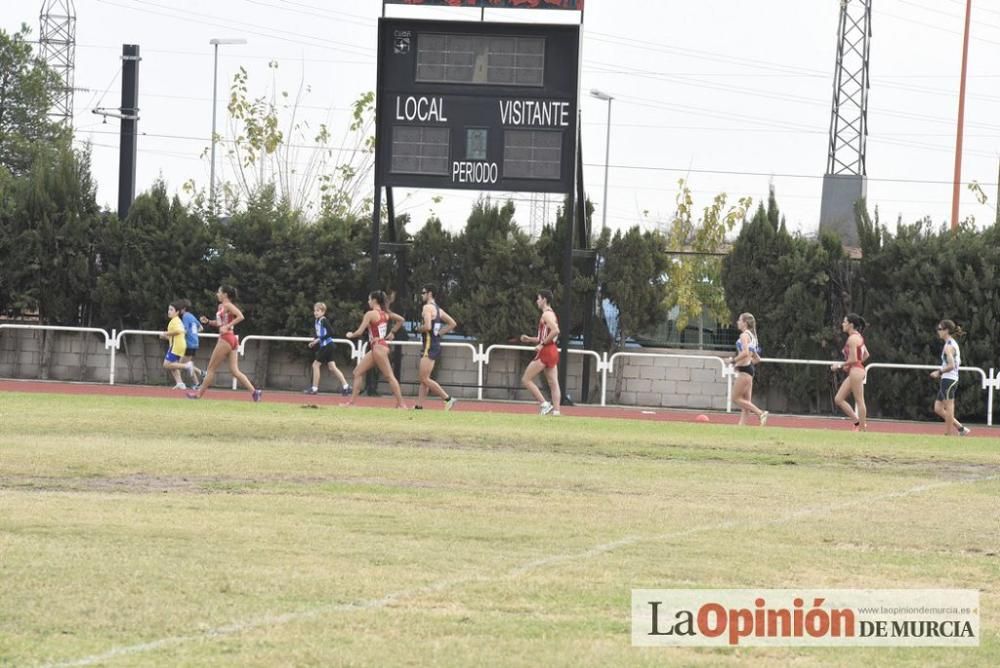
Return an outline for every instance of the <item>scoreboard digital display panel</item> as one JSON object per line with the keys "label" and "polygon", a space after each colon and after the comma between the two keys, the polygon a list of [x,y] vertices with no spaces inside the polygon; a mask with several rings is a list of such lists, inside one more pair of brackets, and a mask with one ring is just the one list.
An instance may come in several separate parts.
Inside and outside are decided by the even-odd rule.
{"label": "scoreboard digital display panel", "polygon": [[379,56],[376,119],[376,186],[539,192],[569,192],[573,187],[577,137],[578,64],[581,34],[579,25],[438,21],[381,17],[379,24]]}

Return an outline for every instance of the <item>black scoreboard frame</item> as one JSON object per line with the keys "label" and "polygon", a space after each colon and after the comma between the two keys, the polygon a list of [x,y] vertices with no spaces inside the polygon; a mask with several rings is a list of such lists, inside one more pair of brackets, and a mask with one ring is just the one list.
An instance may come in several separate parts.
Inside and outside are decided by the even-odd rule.
{"label": "black scoreboard frame", "polygon": [[[541,24],[451,21],[385,17],[379,19],[377,64],[375,186],[488,191],[570,193],[574,189],[578,136],[580,26],[576,24]],[[470,154],[470,144],[482,141],[485,132],[485,157]],[[511,51],[489,53],[490,43]],[[558,152],[558,174],[553,174],[553,156]],[[521,77],[521,83],[495,80]],[[483,51],[469,54],[470,45]],[[528,80],[539,73],[541,82]],[[463,80],[470,74],[479,81]],[[544,51],[536,53],[540,41]]]}
{"label": "black scoreboard frame", "polygon": [[[572,315],[573,258],[586,260],[588,276],[595,278],[596,254],[589,246],[590,230],[585,211],[579,119],[582,6],[571,7],[579,10],[580,23],[508,23],[385,17],[385,1],[378,29],[373,219],[372,224],[370,286],[378,290],[379,255],[385,251],[397,255],[396,291],[399,298],[405,295],[409,243],[399,243],[393,193],[393,187],[489,191],[559,193],[564,195],[569,228],[563,243],[559,316],[562,327],[559,378],[564,406],[573,404],[567,393],[568,353]],[[417,56],[420,34],[440,36],[533,40],[544,39],[542,81],[528,84],[490,81],[490,47],[477,46],[488,57],[476,61],[472,80],[417,81]],[[447,170],[437,162],[430,174],[421,164],[393,170],[393,132],[395,128],[447,128]],[[519,149],[525,145],[510,146],[504,133],[521,131],[560,132],[559,174],[555,177],[543,169],[551,166],[550,145],[530,146],[530,155],[512,151],[511,159],[545,164],[530,166],[544,171],[541,175],[523,177],[504,175],[506,148]],[[486,130],[486,159],[470,160],[478,164],[496,163],[496,181],[487,181],[472,168],[472,180],[462,181],[456,177],[457,146],[466,149],[461,162],[468,162],[470,131]],[[410,129],[405,144],[440,144],[442,132],[425,133]],[[592,347],[593,308],[583,308],[583,345],[588,351]],[[581,398],[587,402],[592,359],[583,357]],[[403,157],[441,161],[441,150],[427,153],[400,152]],[[382,241],[382,194],[384,189],[387,213],[386,228],[388,242]],[[525,68],[531,69],[533,51],[525,44]],[[438,50],[448,67],[447,43]],[[516,118],[512,106],[504,109],[502,104],[519,102]],[[393,363],[398,376],[400,360],[397,348]],[[499,61],[512,54],[498,50]],[[454,67],[469,69],[467,64],[451,62]],[[512,53],[520,62],[518,47]],[[524,286],[528,289],[539,289],[546,286]]]}

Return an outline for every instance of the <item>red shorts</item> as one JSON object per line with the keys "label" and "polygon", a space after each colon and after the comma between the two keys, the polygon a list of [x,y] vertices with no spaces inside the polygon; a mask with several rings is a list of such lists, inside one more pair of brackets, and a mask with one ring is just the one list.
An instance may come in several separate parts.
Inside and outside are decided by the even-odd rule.
{"label": "red shorts", "polygon": [[219,338],[230,346],[234,350],[238,350],[239,346],[239,341],[238,336],[231,332],[227,332],[226,334],[222,334]]}
{"label": "red shorts", "polygon": [[543,346],[534,359],[535,360],[541,361],[546,368],[553,368],[558,365],[559,357],[559,349],[554,343]]}

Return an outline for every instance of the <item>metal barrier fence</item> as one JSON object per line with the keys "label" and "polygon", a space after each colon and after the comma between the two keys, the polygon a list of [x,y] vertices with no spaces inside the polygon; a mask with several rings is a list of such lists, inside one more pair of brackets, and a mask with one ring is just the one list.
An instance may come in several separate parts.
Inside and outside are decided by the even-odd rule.
{"label": "metal barrier fence", "polygon": [[[569,354],[595,359],[597,373],[601,374],[600,405],[606,407],[608,398],[607,387],[608,374],[614,371],[616,360],[634,358],[672,359],[694,361],[719,366],[720,379],[726,380],[726,412],[732,412],[732,393],[735,370],[719,356],[676,353],[617,352],[611,355],[588,350],[570,349]],[[0,324],[0,329],[70,332],[100,334],[104,339],[104,349],[110,351],[109,384],[114,385],[116,358],[126,336],[159,336],[162,332],[147,330],[105,330],[100,328],[13,324]],[[477,400],[483,400],[484,373],[493,353],[500,350],[519,351],[535,351],[533,346],[498,344],[483,348],[482,344],[462,342],[442,342],[443,347],[466,350],[471,353],[471,361],[477,371]],[[992,367],[988,371],[979,367],[961,366],[958,371],[979,374],[981,389],[987,392],[985,420],[988,425],[993,425],[994,393],[1000,389],[1000,378]],[[247,344],[253,341],[273,341],[291,343],[308,343],[312,337],[249,335],[242,339],[238,351],[241,357],[245,355]],[[932,371],[939,366],[873,362],[865,367],[868,372],[878,369],[888,369],[908,371]],[[835,362],[829,360],[806,360],[775,358],[763,358],[762,362],[768,364],[819,366],[828,367]],[[351,360],[360,360],[367,351],[367,342],[337,338],[333,343],[348,346],[351,350]],[[420,341],[389,341],[392,346],[421,346]],[[217,333],[201,333],[200,338],[219,338]],[[238,385],[233,378],[233,390]]]}

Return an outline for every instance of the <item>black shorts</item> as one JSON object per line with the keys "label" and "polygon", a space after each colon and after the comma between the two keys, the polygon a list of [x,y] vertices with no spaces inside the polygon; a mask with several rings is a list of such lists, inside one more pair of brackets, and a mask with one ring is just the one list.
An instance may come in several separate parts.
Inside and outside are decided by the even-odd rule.
{"label": "black shorts", "polygon": [[333,361],[334,351],[335,345],[331,343],[324,346],[319,346],[315,351],[314,356],[314,360],[322,364],[327,364]]}
{"label": "black shorts", "polygon": [[753,365],[749,365],[745,366],[740,366],[735,368],[737,372],[743,373],[749,375],[752,379],[755,375],[755,369]]}
{"label": "black shorts", "polygon": [[196,355],[198,351],[198,347],[187,347],[184,357],[188,358],[193,360]]}
{"label": "black shorts", "polygon": [[956,395],[958,383],[958,379],[949,379],[941,378],[937,398],[938,401],[947,401],[954,400]]}

